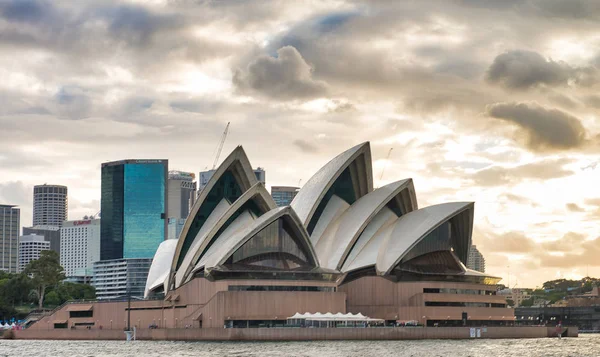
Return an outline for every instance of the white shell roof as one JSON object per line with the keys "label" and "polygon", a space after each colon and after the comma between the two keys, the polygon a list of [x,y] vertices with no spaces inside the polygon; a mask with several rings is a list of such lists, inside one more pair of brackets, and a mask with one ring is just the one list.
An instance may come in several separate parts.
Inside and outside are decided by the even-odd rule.
{"label": "white shell roof", "polygon": [[199,195],[191,210],[182,230],[177,246],[171,268],[173,272],[177,270],[177,266],[184,243],[187,237],[188,232],[195,217],[211,190],[226,171],[232,167],[237,166],[241,175],[239,184],[244,191],[248,189],[258,182],[254,173],[251,165],[245,152],[241,146],[237,146],[215,171],[204,188],[199,193]]}
{"label": "white shell roof", "polygon": [[391,209],[384,207],[371,221],[360,236],[347,258],[341,270],[345,273],[370,266],[375,266],[382,241],[391,234],[393,227],[393,223],[399,218]]}
{"label": "white shell roof", "polygon": [[299,229],[300,227],[301,237],[305,243],[305,247],[317,266],[318,266],[318,261],[308,236],[299,219],[292,209],[288,206],[284,207],[280,207],[270,211],[257,219],[253,223],[244,230],[237,233],[237,237],[231,240],[232,244],[229,246],[225,247],[220,251],[225,253],[223,254],[217,254],[214,261],[219,261],[215,264],[208,264],[205,266],[214,266],[224,264],[227,259],[239,248],[251,238],[272,222],[284,216],[288,215]]}
{"label": "white shell roof", "polygon": [[205,224],[201,229],[198,235],[200,236],[190,249],[176,274],[176,287],[179,287],[191,272],[193,266],[204,252],[206,248],[214,238],[214,237],[231,216],[243,206],[247,202],[258,196],[263,200],[266,206],[264,213],[277,207],[273,199],[262,183],[258,182],[246,191],[232,204],[225,207],[225,210],[218,210],[216,209],[212,212],[219,215],[214,219],[212,219],[213,214],[210,215]]}
{"label": "white shell roof", "polygon": [[147,296],[150,291],[155,289],[162,284],[163,284],[169,273],[169,269],[171,265],[177,244],[177,239],[164,240],[159,246],[154,256],[148,275],[144,296]]}
{"label": "white shell roof", "polygon": [[404,190],[414,190],[411,178],[391,183],[376,190],[360,198],[352,205],[340,216],[335,224],[330,225],[330,227],[321,238],[316,245],[315,249],[319,258],[322,267],[330,269],[340,269],[346,257],[361,233],[372,219],[388,203]]}
{"label": "white shell roof", "polygon": [[196,253],[200,248],[200,247],[205,240],[207,235],[219,220],[231,206],[226,199],[222,199],[219,203],[207,218],[205,223],[201,228],[196,236],[175,275],[175,287],[179,287],[185,275],[191,264]]}
{"label": "white shell roof", "polygon": [[472,219],[474,202],[451,202],[427,207],[414,211],[402,216],[395,222],[391,233],[381,245],[380,250],[376,264],[377,274],[389,274],[392,270],[409,251],[429,233],[448,220],[466,210],[471,210],[471,221]]}
{"label": "white shell roof", "polygon": [[370,147],[368,142],[366,142],[355,146],[332,159],[308,180],[295,197],[291,204],[291,206],[305,226],[308,224],[316,208],[325,194],[339,176],[360,154],[364,153],[368,156],[365,161],[367,161],[368,169],[364,167],[367,175],[367,192],[372,191],[372,172],[370,172],[371,159],[370,154]]}

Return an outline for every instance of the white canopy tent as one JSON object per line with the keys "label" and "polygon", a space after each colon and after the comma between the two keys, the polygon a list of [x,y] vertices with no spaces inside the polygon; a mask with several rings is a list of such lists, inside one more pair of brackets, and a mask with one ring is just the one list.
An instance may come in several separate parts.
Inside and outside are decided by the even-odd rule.
{"label": "white canopy tent", "polygon": [[292,316],[287,318],[288,324],[291,325],[313,327],[352,327],[383,324],[385,321],[382,319],[370,318],[360,313],[356,314],[348,313],[345,314],[339,313],[334,314],[329,312],[324,314],[316,312],[318,313],[305,313],[303,314],[297,313]]}

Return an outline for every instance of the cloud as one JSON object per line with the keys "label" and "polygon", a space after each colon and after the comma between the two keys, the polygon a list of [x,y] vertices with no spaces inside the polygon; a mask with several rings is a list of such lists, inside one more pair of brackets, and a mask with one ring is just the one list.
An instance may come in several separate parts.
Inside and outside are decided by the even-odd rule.
{"label": "cloud", "polygon": [[494,60],[487,72],[486,77],[489,82],[493,84],[499,84],[509,89],[526,90],[540,85],[544,85],[552,87],[557,86],[565,86],[571,83],[590,86],[595,83],[598,78],[597,71],[594,67],[575,68],[570,66],[564,62],[558,62],[545,58],[537,52],[522,50],[514,50],[498,55]]}
{"label": "cloud", "polygon": [[317,146],[307,141],[299,139],[295,140],[294,140],[293,144],[301,150],[302,152],[311,154],[318,153],[319,151]]}
{"label": "cloud", "polygon": [[586,131],[579,119],[565,112],[555,109],[549,109],[533,103],[519,103],[512,102],[508,103],[498,103],[487,106],[486,111],[489,116],[516,124],[525,131],[525,145],[530,149],[536,151],[542,151],[556,149],[571,149],[583,146],[586,136]]}
{"label": "cloud", "polygon": [[305,99],[319,97],[325,95],[327,91],[327,87],[325,83],[313,79],[312,68],[295,48],[291,46],[285,46],[276,51],[278,56],[274,57],[267,55],[260,55],[249,64],[245,70],[236,70],[233,77],[233,82],[236,87],[244,92],[254,92],[271,98],[287,100],[292,99]]}
{"label": "cloud", "polygon": [[568,203],[567,202],[566,207],[570,212],[585,212],[585,210],[577,205],[578,204],[572,203]]}
{"label": "cloud", "polygon": [[[574,175],[573,171],[563,168],[563,166],[571,162],[569,159],[549,159],[531,163],[510,167],[495,165],[489,168],[483,169],[476,172],[469,176],[468,179],[473,181],[476,185],[485,186],[498,186],[519,183],[525,180],[529,180],[540,181]],[[519,197],[507,196],[507,198],[514,199]]]}

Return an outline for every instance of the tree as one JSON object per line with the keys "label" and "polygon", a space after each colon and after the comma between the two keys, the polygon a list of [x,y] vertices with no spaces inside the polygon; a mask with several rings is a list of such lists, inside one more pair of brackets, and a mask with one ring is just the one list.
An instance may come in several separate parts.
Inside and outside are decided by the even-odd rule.
{"label": "tree", "polygon": [[507,304],[509,307],[513,307],[515,304],[513,300],[511,299],[506,299]]}
{"label": "tree", "polygon": [[47,287],[55,286],[61,281],[65,279],[64,269],[62,267],[59,262],[59,254],[54,251],[42,251],[40,255],[39,259],[31,261],[25,268],[24,273],[31,276],[33,285],[34,285],[38,302],[38,306],[41,310],[43,306],[45,292]]}

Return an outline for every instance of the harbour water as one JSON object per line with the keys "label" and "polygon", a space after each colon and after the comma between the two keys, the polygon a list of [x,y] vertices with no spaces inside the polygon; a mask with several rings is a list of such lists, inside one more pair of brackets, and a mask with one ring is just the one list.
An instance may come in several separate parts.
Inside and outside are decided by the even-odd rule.
{"label": "harbour water", "polygon": [[203,357],[222,356],[300,356],[313,357],[336,356],[342,357],[355,356],[442,356],[473,357],[518,356],[600,356],[600,335],[581,335],[577,338],[556,338],[508,340],[428,340],[406,341],[326,341],[304,342],[196,342],[120,341],[54,341],[32,340],[0,340],[0,357],[48,357],[52,356],[63,357],[77,356],[92,357],[129,357],[140,356],[144,357],[185,356]]}

